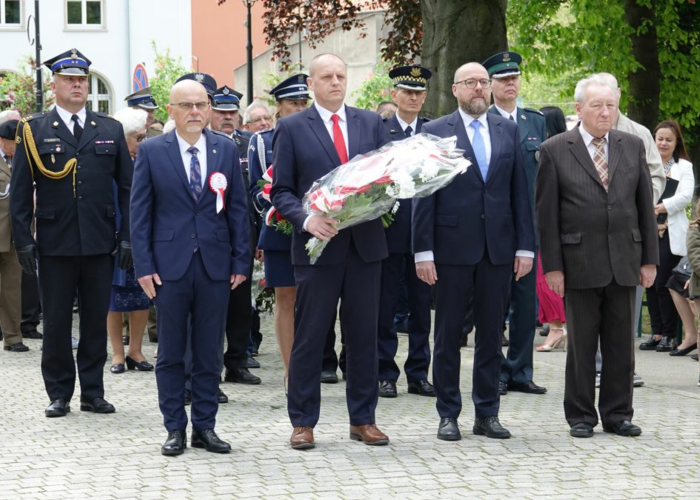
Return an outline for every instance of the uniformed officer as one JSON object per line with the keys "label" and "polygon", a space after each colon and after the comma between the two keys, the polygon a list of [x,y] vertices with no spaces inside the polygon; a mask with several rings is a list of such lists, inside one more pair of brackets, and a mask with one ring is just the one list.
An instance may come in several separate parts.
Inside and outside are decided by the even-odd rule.
{"label": "uniformed officer", "polygon": [[[523,59],[517,52],[502,52],[489,57],[483,64],[492,79],[492,92],[495,104],[488,111],[517,122],[519,131],[534,221],[534,186],[538,163],[540,145],[546,138],[546,123],[543,114],[538,110],[518,107],[517,103],[520,87],[520,65]],[[501,370],[500,391],[503,396],[508,390],[532,394],[546,394],[546,388],[539,386],[533,382],[533,343],[536,325],[536,272],[531,272],[517,281],[513,280],[511,288],[511,304],[509,320],[509,337],[510,343],[507,354],[503,360]]]}
{"label": "uniformed officer", "polygon": [[[431,290],[429,285],[418,279],[411,247],[411,200],[402,200],[392,223],[386,230],[389,255],[382,263],[381,292],[378,325],[378,359],[379,397],[397,398],[397,381],[401,372],[395,361],[398,345],[397,333],[394,326],[394,317],[398,309],[401,296],[401,281],[405,282],[409,307],[408,334],[409,347],[408,356],[404,366],[408,387],[408,393],[431,397],[435,396],[434,389],[427,379],[430,362],[429,338],[431,325]],[[423,124],[429,120],[418,116],[427,96],[427,83],[432,75],[430,70],[417,65],[395,67],[388,73],[394,85],[390,95],[397,106],[397,113],[383,121],[392,141],[402,140],[420,132]]]}
{"label": "uniformed officer", "polygon": [[[294,332],[294,308],[296,287],[291,259],[291,237],[263,223],[257,246],[264,254],[266,285],[275,289],[275,333],[284,365],[286,379]],[[262,191],[258,183],[272,163],[272,140],[274,129],[254,133],[251,138],[248,153],[250,172],[250,192],[256,210],[264,217],[272,206],[262,195]],[[275,97],[277,118],[281,118],[305,109],[309,99],[309,93],[306,74],[296,74],[284,80],[268,92]],[[237,377],[237,373],[229,371],[226,379]],[[334,368],[333,373],[337,382]]]}
{"label": "uniformed officer", "polygon": [[[77,365],[81,388],[80,410],[98,413],[112,413],[116,409],[104,399],[103,370],[107,355],[106,321],[109,303],[115,247],[119,254],[119,266],[125,270],[132,266],[129,232],[129,201],[133,169],[122,126],[106,114],[86,109],[90,61],[75,48],[44,62],[53,74],[51,89],[56,98],[56,107],[49,112],[42,112],[22,121],[18,130],[10,203],[12,229],[19,261],[25,273],[35,273],[38,259],[41,272],[39,280],[43,300],[44,338],[42,357],[42,373],[50,404],[45,410],[46,417],[63,417],[69,412],[75,384],[75,366],[71,346],[73,298],[77,295],[80,311],[80,338],[77,353]],[[115,227],[115,201],[119,203],[122,214],[121,227]],[[36,194],[36,240],[30,231]],[[114,199],[113,185],[116,181],[119,200]]]}
{"label": "uniformed officer", "polygon": [[146,121],[147,136],[150,137],[156,136],[162,134],[162,130],[150,127],[154,124],[155,118],[155,110],[160,108],[152,95],[149,87],[145,87],[137,91],[124,98],[127,106],[143,110],[147,112],[147,123]]}
{"label": "uniformed officer", "polygon": [[[254,312],[251,305],[252,261],[248,279],[230,293],[226,328],[227,348],[224,353],[225,381],[255,385],[261,383],[261,379],[249,372],[249,368],[259,368],[260,364],[247,352],[254,323]],[[237,130],[241,93],[225,85],[215,90],[212,101],[212,116],[210,128],[231,138],[236,144],[245,186],[249,182],[248,161],[249,138]],[[249,202],[248,204],[251,236],[251,255],[254,254],[259,225],[259,218]]]}
{"label": "uniformed officer", "polygon": [[9,208],[9,191],[11,183],[12,165],[16,147],[15,139],[18,120],[11,119],[0,123],[0,283],[0,325],[2,329],[5,351],[18,352],[25,352],[30,349],[21,341],[23,337],[20,326],[21,318],[21,279],[22,273],[18,262],[12,237]]}

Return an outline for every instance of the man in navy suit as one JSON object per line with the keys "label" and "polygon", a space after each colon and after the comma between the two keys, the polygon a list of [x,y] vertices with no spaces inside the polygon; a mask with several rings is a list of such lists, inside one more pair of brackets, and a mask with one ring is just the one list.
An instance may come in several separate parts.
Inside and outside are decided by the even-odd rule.
{"label": "man in navy suit", "polygon": [[[520,135],[520,141],[528,187],[531,210],[534,218],[534,187],[538,164],[540,144],[546,139],[546,126],[544,116],[539,110],[517,107],[517,99],[520,87],[520,70],[521,56],[514,52],[501,52],[490,57],[483,64],[492,79],[492,89],[494,104],[489,111],[517,123]],[[518,281],[513,280],[511,284],[509,332],[510,341],[508,351],[502,362],[500,384],[499,389],[504,396],[508,390],[532,394],[546,394],[546,388],[533,383],[533,344],[536,326],[537,305],[536,296],[536,272],[531,272]]]}
{"label": "man in navy suit", "polygon": [[[379,380],[379,396],[387,398],[398,397],[396,382],[401,372],[394,359],[397,353],[398,341],[394,320],[401,298],[401,283],[404,276],[410,313],[408,324],[409,349],[408,357],[404,366],[409,393],[435,397],[434,389],[427,379],[430,362],[429,338],[431,325],[431,287],[417,278],[411,250],[411,214],[412,200],[402,200],[391,224],[386,230],[389,257],[382,263],[381,295],[378,330]],[[412,65],[394,68],[388,73],[394,84],[391,95],[398,108],[397,113],[383,121],[392,140],[398,141],[421,132],[421,126],[428,121],[418,115],[427,96],[426,85],[432,74],[427,68]]]}
{"label": "man in navy suit", "polygon": [[[196,81],[184,80],[173,85],[167,110],[177,126],[175,130],[144,142],[136,162],[131,201],[132,227],[136,276],[147,295],[155,300],[158,316],[159,354],[156,372],[160,407],[169,436],[160,451],[165,455],[180,455],[186,447],[185,376],[184,357],[189,334],[192,353],[192,446],[220,453],[230,451],[230,445],[218,438],[214,430],[221,363],[220,347],[225,327],[229,293],[246,279],[250,258],[248,212],[245,188],[241,174],[235,143],[206,129],[209,118],[210,106],[204,86]],[[188,319],[191,314],[192,328],[188,335]]]}
{"label": "man in navy suit", "polygon": [[424,125],[422,131],[442,137],[457,136],[457,146],[473,164],[464,175],[457,176],[451,184],[430,197],[413,200],[413,246],[418,277],[431,285],[437,283],[433,378],[440,421],[437,438],[444,440],[460,440],[461,435],[457,421],[462,407],[459,385],[460,373],[460,337],[469,301],[473,299],[476,330],[472,397],[475,407],[474,434],[503,439],[511,436],[501,425],[498,418],[500,398],[499,383],[501,361],[501,330],[507,307],[510,282],[514,275],[517,281],[531,271],[535,247],[533,223],[517,125],[502,117],[487,113],[491,82],[484,67],[477,63],[467,63],[456,71],[452,89],[460,108],[453,113]]}
{"label": "man in navy suit", "polygon": [[[378,148],[389,141],[380,115],[344,105],[348,68],[343,60],[333,54],[321,54],[312,60],[309,70],[308,86],[315,94],[314,105],[301,112],[282,118],[277,125],[273,139],[273,164],[275,170],[271,194],[273,206],[294,225],[291,253],[296,285],[295,335],[290,360],[288,388],[288,411],[294,428],[290,442],[293,449],[314,448],[313,429],[318,421],[320,409],[320,382],[324,343],[337,311],[338,301],[342,300],[343,313],[341,319],[347,350],[347,401],[350,418],[350,438],[374,445],[387,445],[390,439],[375,426],[375,411],[378,395],[377,362],[377,328],[380,288],[381,263],[388,255],[383,226],[378,219],[340,231],[335,228],[336,220],[318,215],[310,215],[304,210],[301,200],[312,183],[351,158]],[[314,236],[330,242],[315,265],[311,265],[304,245]]]}

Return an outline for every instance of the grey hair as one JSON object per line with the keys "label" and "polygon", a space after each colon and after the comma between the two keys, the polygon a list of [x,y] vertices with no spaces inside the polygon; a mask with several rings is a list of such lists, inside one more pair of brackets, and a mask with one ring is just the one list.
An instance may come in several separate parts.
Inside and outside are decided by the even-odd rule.
{"label": "grey hair", "polygon": [[146,111],[142,109],[138,109],[127,107],[116,112],[113,116],[114,119],[120,122],[123,126],[125,136],[138,132],[144,129],[146,125],[148,115]]}
{"label": "grey hair", "polygon": [[[591,86],[601,86],[611,88],[616,94],[617,86],[612,87],[610,84],[610,79],[600,74],[595,74],[589,77],[579,80],[575,88],[574,95],[575,102],[581,105],[583,105],[586,99],[587,89]],[[613,79],[612,75],[610,75]]]}
{"label": "grey hair", "polygon": [[176,128],[175,121],[171,119],[170,119],[164,124],[163,129],[163,134],[166,134],[170,132]]}
{"label": "grey hair", "polygon": [[245,110],[243,116],[243,124],[248,124],[250,121],[250,113],[253,109],[257,107],[261,107],[265,109],[269,113],[270,111],[266,104],[261,101],[253,101]]}
{"label": "grey hair", "polygon": [[[12,119],[21,119],[21,115],[18,111],[14,110],[7,110],[0,112],[0,124]],[[16,115],[16,118],[13,116]]]}
{"label": "grey hair", "polygon": [[599,77],[605,81],[606,81],[607,85],[612,88],[615,93],[617,93],[619,86],[618,82],[615,76],[609,73],[601,72],[591,76]]}

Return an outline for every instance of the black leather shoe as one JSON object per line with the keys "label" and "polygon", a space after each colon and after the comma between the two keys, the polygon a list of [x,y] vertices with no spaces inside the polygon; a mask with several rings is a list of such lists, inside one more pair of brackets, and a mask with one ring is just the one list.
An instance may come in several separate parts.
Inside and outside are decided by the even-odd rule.
{"label": "black leather shoe", "polygon": [[154,366],[146,361],[137,362],[128,356],[125,357],[125,362],[129,370],[133,370],[135,369],[139,371],[150,371],[154,370]]}
{"label": "black leather shoe", "polygon": [[656,350],[657,347],[663,338],[658,340],[655,339],[653,335],[646,341],[641,343],[639,347],[640,350]]}
{"label": "black leather shoe", "polygon": [[4,350],[6,351],[17,352],[25,352],[29,351],[29,347],[20,342],[13,344],[10,346],[4,346]]}
{"label": "black leather shoe", "polygon": [[184,405],[187,406],[191,405],[192,401],[191,394],[190,390],[186,389],[185,388],[184,395]]}
{"label": "black leather shoe", "polygon": [[669,353],[670,356],[685,356],[691,352],[697,349],[697,344],[693,344],[687,348],[681,349],[678,348],[670,352]]}
{"label": "black leather shoe", "polygon": [[80,410],[90,412],[102,414],[114,413],[116,411],[114,406],[102,398],[96,398],[91,401],[85,401],[81,399],[80,406]]}
{"label": "black leather shoe", "polygon": [[70,407],[69,402],[63,399],[57,399],[51,401],[50,405],[46,407],[45,412],[45,416],[49,418],[63,417],[70,412]]}
{"label": "black leather shoe", "polygon": [[257,385],[261,383],[261,379],[255,375],[251,374],[247,368],[235,368],[233,369],[226,370],[225,376],[224,378],[225,382],[240,383],[240,384]]}
{"label": "black leather shoe", "polygon": [[507,439],[511,437],[510,431],[502,427],[497,416],[490,416],[483,418],[475,418],[473,429],[473,433],[476,435],[484,435],[487,437],[497,439]]}
{"label": "black leather shoe", "polygon": [[110,370],[111,373],[116,374],[121,374],[125,372],[125,365],[122,363],[118,363],[120,364],[115,364],[111,365]]}
{"label": "black leather shoe", "polygon": [[227,443],[223,441],[218,437],[213,429],[207,429],[205,430],[193,430],[191,440],[191,446],[195,448],[205,448],[207,451],[215,453],[227,453],[231,450],[231,446]]}
{"label": "black leather shoe", "polygon": [[422,396],[431,397],[435,397],[436,395],[433,386],[426,380],[417,380],[419,381],[409,382],[408,385],[408,394],[417,394]]}
{"label": "black leather shoe", "polygon": [[385,381],[380,381],[379,390],[379,397],[388,398],[397,398],[397,392],[396,383],[388,380],[383,380]]}
{"label": "black leather shoe", "polygon": [[571,427],[570,432],[570,436],[578,438],[591,438],[593,435],[593,427],[591,424],[584,422],[579,422]]}
{"label": "black leather shoe", "polygon": [[675,344],[675,340],[671,338],[667,337],[663,337],[658,344],[656,348],[656,352],[670,352],[674,350],[676,346]]}
{"label": "black leather shoe", "polygon": [[507,388],[509,391],[526,393],[527,394],[544,394],[548,391],[546,388],[536,385],[533,381],[529,381],[524,383],[516,383],[512,382],[508,383]]}
{"label": "black leather shoe", "polygon": [[226,404],[230,401],[229,400],[228,396],[220,389],[219,388],[217,396],[217,400],[218,404]]}
{"label": "black leather shoe", "polygon": [[499,393],[501,396],[506,395],[507,395],[508,390],[507,392],[508,387],[507,383],[505,381],[499,380]]}
{"label": "black leather shoe", "polygon": [[604,425],[603,428],[604,432],[609,433],[614,433],[620,436],[631,437],[635,437],[641,435],[642,431],[640,427],[636,425],[632,424],[632,422],[628,420],[622,420],[610,425]]}
{"label": "black leather shoe", "polygon": [[245,364],[245,368],[251,369],[250,368],[256,369],[261,367],[260,363],[255,359],[251,356],[249,355],[246,360]]}
{"label": "black leather shoe", "polygon": [[22,332],[22,337],[28,339],[43,339],[43,334],[39,332],[35,329],[26,332]]}
{"label": "black leather shoe", "polygon": [[323,370],[321,373],[321,377],[320,381],[321,383],[330,384],[334,384],[338,383],[338,377],[336,371],[332,370]]}
{"label": "black leather shoe", "polygon": [[437,435],[437,439],[448,441],[456,441],[462,438],[457,419],[455,418],[441,418]]}
{"label": "black leather shoe", "polygon": [[185,430],[176,430],[174,431],[169,431],[166,441],[161,448],[162,455],[167,456],[175,456],[183,454],[187,446],[187,438]]}

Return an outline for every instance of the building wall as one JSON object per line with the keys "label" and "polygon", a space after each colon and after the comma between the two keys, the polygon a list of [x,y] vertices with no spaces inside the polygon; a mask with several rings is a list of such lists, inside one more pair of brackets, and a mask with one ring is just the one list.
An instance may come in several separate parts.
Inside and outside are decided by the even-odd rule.
{"label": "building wall", "polygon": [[[65,0],[43,0],[40,5],[42,60],[50,59],[56,55],[72,48],[76,48],[92,61],[91,69],[105,81],[110,92],[112,113],[124,106],[123,98],[132,92],[131,82],[134,65],[143,62],[150,77],[155,73],[154,61],[155,55],[149,41],[157,38],[159,50],[169,48],[173,57],[182,59],[184,65],[188,65],[192,51],[190,0],[103,0],[103,28],[76,30],[66,26]],[[23,24],[19,29],[0,28],[0,37],[3,49],[0,55],[0,70],[17,70],[20,59],[29,55],[34,57],[35,47],[29,45],[26,32],[27,17],[34,14],[34,1],[22,0]],[[34,36],[33,24],[30,31]]]}
{"label": "building wall", "polygon": [[[372,73],[379,58],[381,47],[379,40],[387,35],[388,28],[384,26],[384,11],[375,11],[362,14],[366,25],[366,38],[359,38],[360,31],[356,29],[349,31],[344,31],[337,29],[314,49],[310,48],[306,42],[302,40],[302,67],[304,72],[308,72],[308,65],[313,57],[322,53],[333,53],[344,59],[348,66],[348,82],[346,103],[352,105],[356,100],[352,93],[359,88],[362,84]],[[271,73],[276,73],[280,71],[279,62],[271,60],[272,50],[268,49],[253,60],[254,88],[254,97],[267,96],[270,87],[265,78]],[[247,67],[245,63],[235,69],[235,78],[238,83],[236,89],[246,95],[247,93],[246,77]],[[293,61],[299,59],[299,43],[297,38],[293,37],[289,42],[291,57]]]}
{"label": "building wall", "polygon": [[[241,0],[228,0],[219,7],[217,0],[192,0],[192,64],[195,69],[198,61],[200,72],[208,73],[215,78],[219,87],[225,84],[237,89],[245,82],[245,78],[234,78],[234,69],[246,62],[247,29],[246,24],[247,9]],[[264,12],[262,1],[258,0],[252,7],[252,29],[253,57],[266,51],[267,47],[264,40],[262,16]]]}

